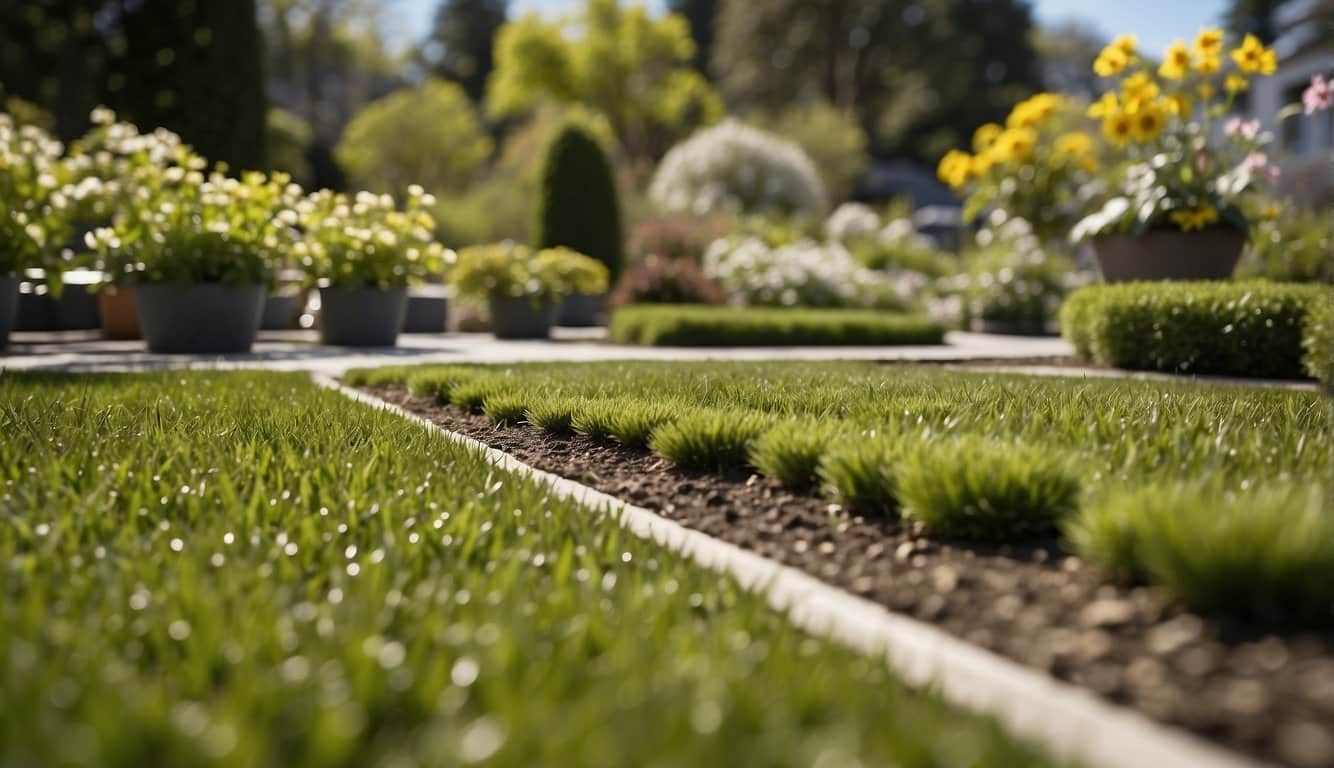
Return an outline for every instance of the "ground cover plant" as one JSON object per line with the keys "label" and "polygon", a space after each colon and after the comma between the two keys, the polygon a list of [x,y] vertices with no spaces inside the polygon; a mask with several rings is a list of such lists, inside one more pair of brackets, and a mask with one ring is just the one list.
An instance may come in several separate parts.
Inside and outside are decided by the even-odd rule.
{"label": "ground cover plant", "polygon": [[[1071,533],[1067,544],[1116,577],[1148,580],[1199,609],[1255,616],[1226,586],[1252,568],[1329,573],[1324,548],[1287,546],[1287,538],[1222,534],[1217,549],[1201,548],[1189,558],[1151,556],[1152,567],[1116,550],[1134,545],[1145,526],[1106,523],[1107,508],[1124,489],[1152,485],[1178,490],[1179,504],[1162,506],[1161,527],[1194,530],[1217,509],[1210,495],[1190,493],[1191,483],[1217,482],[1220,494],[1290,486],[1324,490],[1330,467],[1331,427],[1328,406],[1316,393],[1209,387],[1198,384],[1054,380],[844,363],[615,363],[400,370],[400,380],[422,393],[426,381],[472,377],[448,397],[456,405],[459,388],[491,397],[533,409],[555,399],[570,411],[574,430],[609,438],[608,415],[657,406],[660,419],[646,442],[653,451],[683,467],[722,469],[745,463],[793,488],[821,486],[830,497],[861,513],[919,521],[937,539],[1007,543],[1054,537],[1062,531],[1099,530],[1099,536]],[[1334,539],[1334,520],[1327,515],[1300,516],[1282,503],[1247,505],[1256,527],[1299,525],[1309,539]],[[1293,607],[1287,618],[1299,623],[1325,625],[1334,618],[1330,603],[1314,580],[1280,579]],[[381,371],[353,371],[350,382],[384,381]],[[660,403],[686,404],[663,410]]]}
{"label": "ground cover plant", "polygon": [[581,765],[812,765],[834,756],[867,764],[1033,766],[1043,759],[1002,736],[992,724],[949,710],[932,697],[903,691],[883,666],[797,632],[762,601],[528,482],[488,466],[479,456],[397,416],[364,408],[295,374],[214,373],[95,376],[0,374],[0,712],[0,763],[8,765],[527,765],[567,761]]}
{"label": "ground cover plant", "polygon": [[613,314],[609,330],[610,338],[616,342],[654,346],[752,346],[759,345],[824,346],[940,344],[945,332],[939,324],[923,317],[866,310],[758,308],[664,305],[632,305],[620,308]]}

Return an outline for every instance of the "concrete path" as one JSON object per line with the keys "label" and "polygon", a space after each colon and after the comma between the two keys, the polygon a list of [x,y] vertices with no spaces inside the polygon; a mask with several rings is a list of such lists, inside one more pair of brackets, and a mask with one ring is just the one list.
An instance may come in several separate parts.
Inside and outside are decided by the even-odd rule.
{"label": "concrete path", "polygon": [[488,334],[404,334],[395,348],[355,349],[320,346],[313,331],[262,332],[252,354],[227,356],[160,355],[147,353],[142,342],[105,341],[89,333],[13,333],[8,352],[0,356],[0,368],[89,372],[179,368],[255,368],[275,370],[303,370],[337,376],[350,367],[435,362],[477,363],[624,360],[903,360],[944,361],[1023,359],[1071,356],[1072,350],[1063,339],[1003,336],[957,332],[948,334],[944,346],[669,348],[619,345],[606,342],[604,329],[558,329],[553,341],[501,341]]}

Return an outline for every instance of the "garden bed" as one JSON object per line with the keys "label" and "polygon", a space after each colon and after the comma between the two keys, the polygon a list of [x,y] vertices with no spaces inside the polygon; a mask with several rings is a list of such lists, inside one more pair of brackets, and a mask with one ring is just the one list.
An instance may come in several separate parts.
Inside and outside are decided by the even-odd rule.
{"label": "garden bed", "polygon": [[[382,395],[444,425],[513,454],[528,463],[581,482],[797,568],[901,612],[936,624],[960,637],[1240,750],[1293,765],[1322,765],[1334,758],[1334,633],[1317,617],[1270,619],[1244,611],[1188,610],[1193,595],[1174,594],[1171,585],[1138,585],[1111,578],[1054,531],[979,544],[936,535],[925,524],[886,515],[854,513],[838,500],[791,490],[743,465],[703,471],[684,470],[647,448],[579,434],[561,435],[527,426],[498,427],[496,420],[522,422],[526,402],[543,411],[535,391],[555,400],[617,398],[632,390],[640,400],[667,402],[687,396],[697,408],[716,409],[729,400],[769,414],[823,408],[822,394],[847,402],[840,416],[863,425],[873,411],[888,428],[899,408],[915,433],[993,431],[1043,443],[1051,453],[1072,452],[1085,471],[1086,498],[1099,498],[1127,479],[1140,485],[1183,474],[1206,480],[1224,472],[1243,472],[1262,488],[1292,481],[1316,483],[1328,467],[1329,428],[1316,395],[1139,383],[1061,382],[850,365],[633,365],[511,366],[499,377],[464,382],[456,369],[435,371],[436,382],[456,376],[451,396],[488,408],[486,416],[396,387],[412,369],[351,376]],[[634,411],[633,400],[614,400],[622,413]],[[1233,596],[1239,605],[1253,596],[1240,586]],[[420,392],[433,376],[424,373],[414,380]],[[862,400],[839,393],[849,388],[862,390]],[[1235,432],[1248,423],[1254,436]]]}
{"label": "garden bed", "polygon": [[360,406],[298,374],[175,372],[139,375],[0,374],[0,655],[0,763],[124,765],[533,765],[553,761],[592,766],[667,764],[808,766],[832,755],[870,765],[1042,765],[1047,760],[1001,733],[993,722],[955,711],[930,694],[909,693],[881,663],[796,631],[762,599],[570,502],[554,499],[545,486],[496,469],[485,458],[399,417]]}
{"label": "garden bed", "polygon": [[610,339],[615,342],[656,346],[830,346],[935,345],[943,342],[944,328],[927,318],[869,310],[831,309],[803,309],[719,307],[696,305],[631,305],[615,310],[609,329]]}

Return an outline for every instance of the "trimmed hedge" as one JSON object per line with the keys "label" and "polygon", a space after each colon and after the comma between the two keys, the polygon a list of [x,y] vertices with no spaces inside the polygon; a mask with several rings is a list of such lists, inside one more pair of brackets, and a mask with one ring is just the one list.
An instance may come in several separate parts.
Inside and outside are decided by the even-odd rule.
{"label": "trimmed hedge", "polygon": [[1318,321],[1323,312],[1328,317],[1329,287],[1316,285],[1255,282],[1134,283],[1088,286],[1073,293],[1061,310],[1061,330],[1079,354],[1105,364],[1127,369],[1272,378],[1301,378],[1328,368],[1330,323]]}
{"label": "trimmed hedge", "polygon": [[612,318],[609,332],[612,340],[623,343],[659,346],[845,346],[941,344],[944,336],[944,327],[926,318],[866,310],[741,308],[682,305],[632,305],[616,310]]}
{"label": "trimmed hedge", "polygon": [[615,285],[623,268],[623,237],[620,208],[612,167],[596,136],[579,120],[571,118],[562,123],[544,148],[540,172],[534,236],[536,249],[566,247],[596,259],[607,267],[611,284]]}

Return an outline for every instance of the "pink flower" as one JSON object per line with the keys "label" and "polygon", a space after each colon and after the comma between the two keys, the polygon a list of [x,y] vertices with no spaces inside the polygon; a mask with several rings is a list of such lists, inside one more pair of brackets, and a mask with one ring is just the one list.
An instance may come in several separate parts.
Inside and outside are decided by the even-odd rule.
{"label": "pink flower", "polygon": [[1248,169],[1254,173],[1259,173],[1264,171],[1268,165],[1268,158],[1266,154],[1261,152],[1253,152],[1247,157],[1246,162]]}
{"label": "pink flower", "polygon": [[1268,182],[1272,185],[1277,183],[1281,174],[1281,168],[1277,165],[1269,165],[1266,170],[1267,178]]}
{"label": "pink flower", "polygon": [[1321,74],[1314,74],[1309,87],[1304,91],[1302,99],[1307,116],[1317,112],[1328,110],[1334,102],[1334,84],[1327,80]]}

